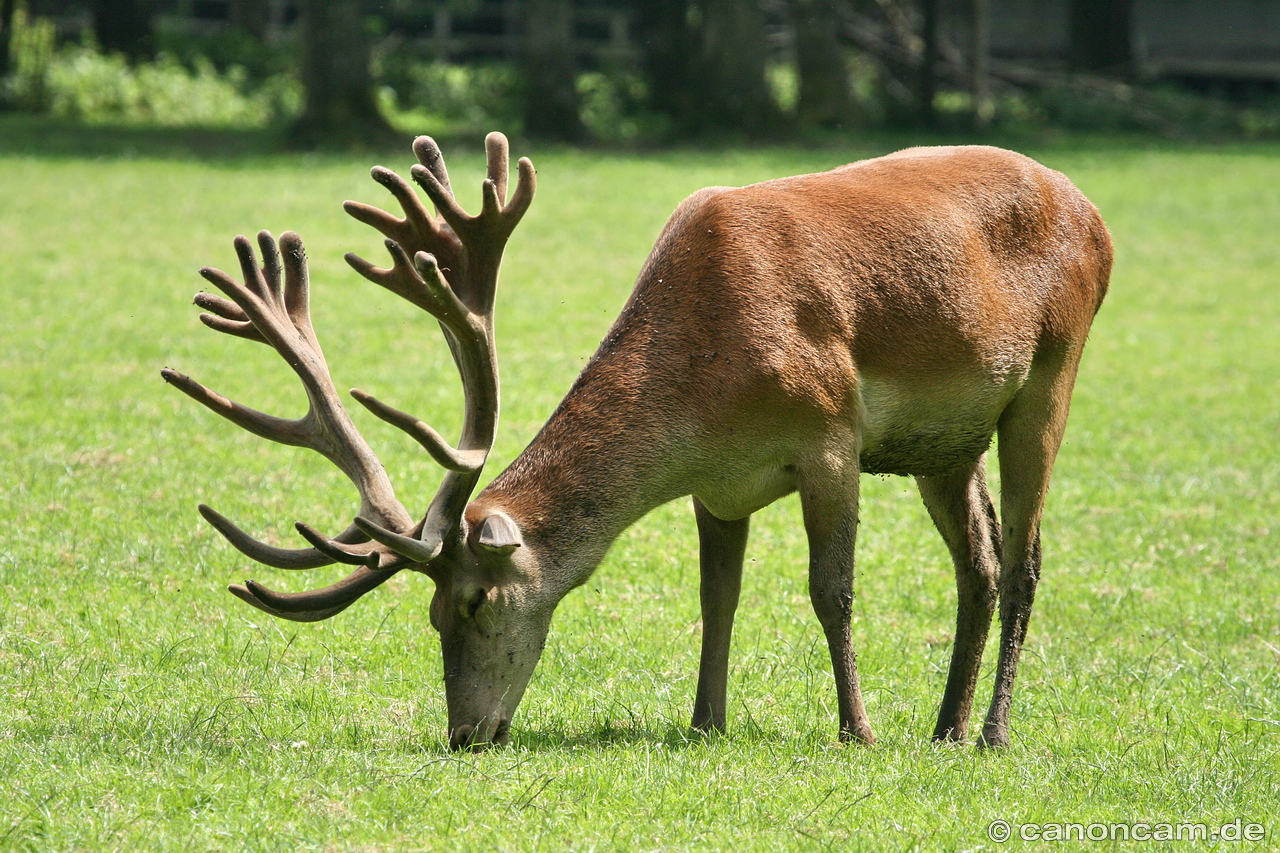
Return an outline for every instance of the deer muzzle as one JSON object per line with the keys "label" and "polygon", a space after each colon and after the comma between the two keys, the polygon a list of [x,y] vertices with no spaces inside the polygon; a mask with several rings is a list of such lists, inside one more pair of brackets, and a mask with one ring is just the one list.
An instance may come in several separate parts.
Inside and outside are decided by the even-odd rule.
{"label": "deer muzzle", "polygon": [[450,730],[449,745],[451,750],[482,749],[492,746],[505,746],[510,740],[510,720],[497,716],[482,719],[478,724],[462,724]]}

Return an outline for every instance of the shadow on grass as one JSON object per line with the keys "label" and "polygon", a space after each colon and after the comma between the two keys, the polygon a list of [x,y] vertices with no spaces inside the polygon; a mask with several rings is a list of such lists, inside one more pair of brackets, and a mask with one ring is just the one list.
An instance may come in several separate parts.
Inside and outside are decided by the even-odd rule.
{"label": "shadow on grass", "polygon": [[532,752],[599,752],[645,745],[676,751],[703,748],[720,744],[777,747],[787,743],[804,742],[813,745],[831,745],[835,743],[835,734],[815,725],[788,732],[761,727],[750,718],[741,721],[728,732],[704,732],[691,728],[688,724],[674,721],[647,722],[639,718],[626,722],[598,719],[583,727],[552,724],[525,729],[513,728],[511,747],[517,750]]}
{"label": "shadow on grass", "polygon": [[[0,112],[0,156],[30,156],[73,159],[158,159],[232,162],[255,158],[301,156],[305,153],[291,148],[285,128],[258,129],[172,128],[115,125],[88,125],[52,117]],[[1138,150],[1215,148],[1213,144],[1178,142],[1145,134],[1096,134],[1064,132],[1047,129],[1024,133],[995,131],[948,134],[852,129],[808,138],[738,146],[721,139],[718,143],[707,140],[658,146],[656,150],[717,152],[728,149],[845,149],[854,144],[861,150],[886,152],[914,145],[986,143],[1031,152],[1088,149],[1102,154]],[[353,154],[399,154],[408,148],[415,134],[406,133],[389,148],[339,149],[305,152],[307,156],[349,156]],[[475,143],[474,135],[457,135],[433,133],[443,146]],[[1228,147],[1275,150],[1275,142],[1236,143]],[[614,149],[602,144],[587,149],[607,152]],[[517,146],[530,144],[526,141],[515,139]],[[623,148],[631,153],[647,149]],[[542,148],[564,148],[543,143]]]}
{"label": "shadow on grass", "polygon": [[0,113],[0,155],[101,159],[165,158],[172,159],[227,159],[275,153],[282,149],[282,135],[278,131],[187,128],[150,128],[119,126],[92,126],[48,118]]}
{"label": "shadow on grass", "polygon": [[[299,156],[302,152],[291,150],[283,128],[263,129],[171,128],[116,125],[89,125],[48,117],[0,113],[0,156],[31,156],[74,159],[155,159],[217,161],[235,161],[250,158],[286,155]],[[413,140],[409,133],[391,149],[369,149],[360,153],[406,150]],[[335,149],[321,154],[345,155],[356,152]]]}
{"label": "shadow on grass", "polygon": [[585,730],[559,728],[519,731],[513,734],[512,747],[531,752],[558,751],[600,751],[643,744],[676,750],[700,746],[715,742],[724,736],[716,734],[704,734],[695,730],[673,724],[656,727],[600,724]]}

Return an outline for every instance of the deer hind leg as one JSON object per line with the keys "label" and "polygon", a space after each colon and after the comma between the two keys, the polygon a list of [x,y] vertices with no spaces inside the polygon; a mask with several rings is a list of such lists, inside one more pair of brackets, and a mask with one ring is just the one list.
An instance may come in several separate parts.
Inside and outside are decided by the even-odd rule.
{"label": "deer hind leg", "polygon": [[953,652],[945,690],[933,735],[934,740],[963,741],[967,735],[975,687],[996,603],[1001,545],[999,527],[986,486],[984,460],[943,475],[916,478],[920,493],[936,527],[949,548],[954,564],[958,596],[958,608]]}
{"label": "deer hind leg", "polygon": [[1041,567],[1040,521],[1051,470],[1063,437],[1077,362],[1073,359],[1044,359],[1039,366],[1045,369],[1038,373],[1034,367],[1031,377],[1003,413],[998,424],[998,448],[1001,479],[1002,542],[999,599],[1001,634],[995,683],[979,746],[1002,747],[1009,743],[1009,714],[1014,680],[1027,629]]}
{"label": "deer hind leg", "polygon": [[701,575],[700,598],[703,624],[701,655],[696,696],[691,727],[706,732],[725,731],[726,722],[728,662],[732,629],[740,592],[744,556],[749,529],[749,517],[731,521],[718,520],[695,496],[694,505],[700,543],[700,565]]}
{"label": "deer hind leg", "polygon": [[851,639],[851,621],[853,597],[854,555],[858,519],[859,473],[856,461],[841,468],[802,472],[798,483],[810,555],[809,580],[811,601],[827,641],[836,682],[841,742],[858,741],[868,744],[875,742],[861,694]]}

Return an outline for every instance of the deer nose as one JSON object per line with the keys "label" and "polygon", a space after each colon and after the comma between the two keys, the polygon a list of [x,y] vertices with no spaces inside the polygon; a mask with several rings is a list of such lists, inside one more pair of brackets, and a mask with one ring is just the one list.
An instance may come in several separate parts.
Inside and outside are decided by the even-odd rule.
{"label": "deer nose", "polygon": [[463,724],[456,727],[450,732],[450,749],[456,751],[467,749],[482,749],[492,746],[505,746],[510,740],[510,720],[500,719],[492,721],[487,719],[477,724]]}
{"label": "deer nose", "polygon": [[471,725],[461,725],[453,729],[450,733],[450,750],[457,751],[477,745],[473,741],[475,733],[476,727]]}

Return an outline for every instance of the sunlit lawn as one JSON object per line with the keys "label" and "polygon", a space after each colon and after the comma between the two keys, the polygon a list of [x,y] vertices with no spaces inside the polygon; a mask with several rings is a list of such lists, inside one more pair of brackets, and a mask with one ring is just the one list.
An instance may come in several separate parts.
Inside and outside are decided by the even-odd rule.
{"label": "sunlit lawn", "polygon": [[[1091,139],[1023,145],[1023,150],[1071,176],[1105,213],[1118,249],[1111,293],[1094,327],[1044,525],[1044,572],[1014,705],[1014,746],[997,755],[928,741],[950,651],[955,596],[946,554],[908,480],[868,478],[864,489],[854,636],[878,747],[839,748],[826,650],[808,604],[798,504],[789,498],[757,515],[735,641],[728,737],[688,739],[698,641],[696,538],[686,501],[660,509],[622,537],[591,583],[565,600],[506,749],[472,756],[448,754],[438,644],[427,617],[431,581],[400,576],[338,618],[311,626],[280,622],[238,603],[223,588],[251,576],[288,590],[329,583],[337,573],[298,578],[247,563],[196,516],[198,500],[291,544],[294,518],[336,531],[356,509],[350,486],[318,460],[239,432],[163,385],[157,371],[171,365],[253,406],[284,414],[302,411],[295,377],[265,348],[205,331],[190,304],[203,263],[235,269],[230,237],[260,229],[300,231],[312,257],[315,322],[339,387],[359,386],[454,433],[461,419],[457,380],[435,324],[351,273],[340,258],[347,249],[380,259],[380,237],[341,214],[342,199],[387,200],[367,175],[370,158],[230,154],[138,140],[42,155],[4,142],[32,131],[0,124],[0,849],[648,850],[661,849],[991,849],[989,823],[1027,824],[1260,823],[1274,846],[1280,775],[1280,145],[1192,146]],[[539,166],[539,197],[509,246],[497,313],[505,401],[493,472],[520,452],[613,320],[666,214],[693,189],[817,170],[890,150],[894,143],[851,136],[848,149],[589,154],[516,146]],[[433,491],[439,469],[406,438],[358,410],[353,413],[415,512]],[[474,207],[482,163],[479,139],[446,147],[455,189]],[[978,704],[990,693],[990,652]],[[408,171],[407,155],[384,163]]]}

